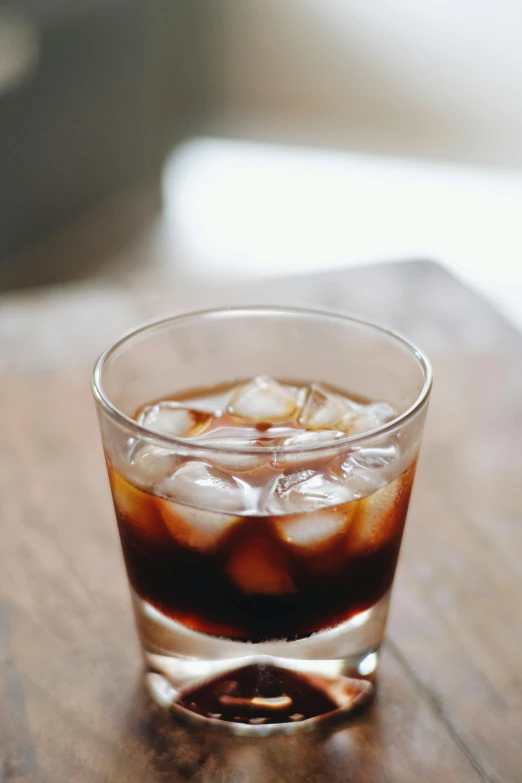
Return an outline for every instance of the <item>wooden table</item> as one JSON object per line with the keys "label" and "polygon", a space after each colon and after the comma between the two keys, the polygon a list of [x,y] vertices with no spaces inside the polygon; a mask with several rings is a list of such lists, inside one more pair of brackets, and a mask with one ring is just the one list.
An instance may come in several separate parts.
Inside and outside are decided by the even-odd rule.
{"label": "wooden table", "polygon": [[[103,781],[188,781],[356,783],[466,783],[476,781],[519,783],[522,779],[522,445],[522,338],[485,302],[434,263],[407,263],[336,272],[228,290],[172,278],[163,267],[136,268],[94,281],[4,297],[0,304],[0,504],[0,780],[4,783],[97,783]],[[148,318],[205,305],[238,302],[295,302],[351,311],[390,324],[418,342],[433,359],[435,387],[394,596],[377,697],[371,707],[329,737],[294,736],[258,741],[229,738],[176,725],[150,706],[140,684],[140,661],[89,386],[89,370],[95,355],[123,330]]]}

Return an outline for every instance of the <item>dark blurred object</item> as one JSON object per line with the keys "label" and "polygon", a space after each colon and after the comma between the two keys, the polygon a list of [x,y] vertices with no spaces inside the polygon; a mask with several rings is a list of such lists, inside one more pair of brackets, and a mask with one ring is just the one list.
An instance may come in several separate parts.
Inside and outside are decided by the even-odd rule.
{"label": "dark blurred object", "polygon": [[[50,0],[17,0],[0,6],[0,39],[3,22],[27,33],[33,49],[31,66],[18,82],[2,85],[0,69],[0,287],[27,285],[77,274],[81,263],[70,257],[74,252],[69,235],[69,259],[54,258],[54,270],[40,259],[25,258],[27,249],[78,215],[94,209],[96,214],[78,234],[77,244],[87,243],[89,264],[102,252],[92,242],[92,233],[98,234],[98,216],[108,241],[118,240],[157,204],[159,172],[164,153],[192,127],[193,112],[204,111],[205,100],[199,87],[209,81],[200,77],[207,61],[194,52],[193,41],[203,48],[204,35],[194,30],[202,2],[159,1],[149,7],[138,0]],[[23,35],[17,39],[10,35],[12,56],[23,59]],[[115,236],[109,236],[114,223]]]}
{"label": "dark blurred object", "polygon": [[[42,9],[36,22],[39,36],[40,60],[36,72],[24,84],[0,97],[0,152],[1,182],[0,255],[19,249],[101,198],[144,178],[143,33],[139,3],[134,0],[112,0],[103,4],[84,2],[81,14],[76,4],[73,13],[64,8],[60,14],[50,5],[48,17]],[[27,18],[32,19],[28,8]]]}

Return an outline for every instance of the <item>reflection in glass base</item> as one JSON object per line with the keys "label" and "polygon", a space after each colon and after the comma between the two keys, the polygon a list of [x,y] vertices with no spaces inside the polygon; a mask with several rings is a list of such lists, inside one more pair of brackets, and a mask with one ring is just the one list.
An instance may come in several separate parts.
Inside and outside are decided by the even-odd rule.
{"label": "reflection in glass base", "polygon": [[212,637],[193,631],[167,617],[133,593],[136,620],[144,650],[147,686],[156,703],[191,721],[221,725],[234,733],[260,735],[309,729],[333,718],[339,718],[359,708],[370,699],[374,691],[374,678],[389,605],[389,593],[370,609],[360,613],[341,625],[300,640],[288,642],[277,641],[253,644]]}

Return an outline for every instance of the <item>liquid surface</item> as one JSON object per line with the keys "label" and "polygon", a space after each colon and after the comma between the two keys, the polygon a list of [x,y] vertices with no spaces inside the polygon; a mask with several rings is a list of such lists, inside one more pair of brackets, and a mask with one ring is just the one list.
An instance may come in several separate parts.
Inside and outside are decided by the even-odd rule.
{"label": "liquid surface", "polygon": [[[111,484],[129,579],[139,596],[169,616],[197,631],[247,641],[300,638],[340,623],[377,602],[392,585],[415,468],[415,457],[390,436],[364,446],[336,447],[336,441],[380,426],[395,417],[395,411],[385,402],[362,403],[316,383],[303,388],[280,384],[269,378],[257,378],[238,386],[144,406],[135,416],[145,427],[215,449],[191,457],[135,440],[117,464],[108,459]],[[246,445],[255,448],[250,454],[223,450]],[[314,453],[305,449],[327,443],[328,450]]]}

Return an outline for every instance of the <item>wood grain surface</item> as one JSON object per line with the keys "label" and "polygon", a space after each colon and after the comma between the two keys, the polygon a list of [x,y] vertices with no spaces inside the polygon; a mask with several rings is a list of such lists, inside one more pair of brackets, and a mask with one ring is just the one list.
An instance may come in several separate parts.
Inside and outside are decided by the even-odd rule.
{"label": "wood grain surface", "polygon": [[[160,265],[132,266],[90,281],[0,297],[0,779],[4,783],[70,783],[182,781],[353,783],[520,783],[522,776],[522,490],[519,453],[522,440],[522,338],[492,308],[436,264],[423,262],[375,266],[239,287],[212,286],[178,278]],[[393,598],[376,699],[369,708],[333,733],[258,740],[241,739],[178,725],[150,704],[140,684],[140,660],[89,385],[90,366],[99,351],[126,329],[152,317],[203,306],[241,302],[308,304],[358,314],[389,324],[415,340],[433,359],[435,386]]]}

